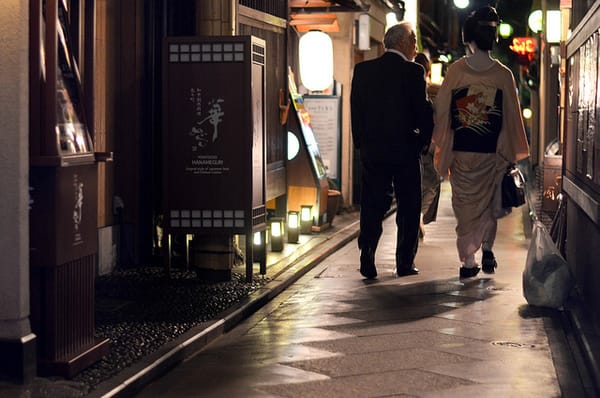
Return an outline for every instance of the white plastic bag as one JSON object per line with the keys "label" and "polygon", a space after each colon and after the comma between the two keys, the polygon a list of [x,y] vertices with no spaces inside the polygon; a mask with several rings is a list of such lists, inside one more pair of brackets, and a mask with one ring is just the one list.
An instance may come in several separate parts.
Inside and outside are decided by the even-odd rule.
{"label": "white plastic bag", "polygon": [[523,273],[523,294],[528,303],[532,305],[554,308],[560,308],[568,296],[574,284],[567,262],[562,256],[552,240],[550,235],[546,228],[538,219],[534,221],[531,241],[527,256],[526,264]]}

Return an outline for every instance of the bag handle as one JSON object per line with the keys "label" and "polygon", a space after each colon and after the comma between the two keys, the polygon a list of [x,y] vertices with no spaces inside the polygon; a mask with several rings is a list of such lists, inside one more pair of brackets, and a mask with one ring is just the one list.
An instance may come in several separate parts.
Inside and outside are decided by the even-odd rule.
{"label": "bag handle", "polygon": [[532,222],[532,226],[536,221],[539,221],[539,217],[537,215],[535,211],[535,207],[533,206],[533,202],[530,191],[528,188],[528,181],[517,164],[518,163],[511,162],[507,167],[507,173],[511,173],[514,168],[518,173],[523,182],[523,187],[525,194],[525,200],[527,205],[529,209],[529,216]]}
{"label": "bag handle", "polygon": [[526,203],[529,209],[529,216],[532,222],[532,226],[535,222],[540,221],[540,220],[537,214],[536,215],[535,207],[533,204],[533,199],[532,201],[530,190],[529,190],[527,181],[516,164],[512,164],[510,167],[514,166],[519,172],[523,178],[524,183],[524,187],[525,197]]}

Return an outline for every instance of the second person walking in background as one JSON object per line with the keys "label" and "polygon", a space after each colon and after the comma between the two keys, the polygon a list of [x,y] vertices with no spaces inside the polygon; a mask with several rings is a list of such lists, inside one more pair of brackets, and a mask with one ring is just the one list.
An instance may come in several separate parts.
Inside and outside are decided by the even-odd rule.
{"label": "second person walking in background", "polygon": [[360,227],[358,242],[360,250],[360,272],[365,278],[372,279],[376,277],[375,252],[382,233],[382,221],[391,204],[392,198],[391,187],[395,196],[397,205],[396,218],[397,231],[396,248],[396,270],[398,276],[412,275],[419,272],[414,263],[418,242],[419,221],[421,208],[421,174],[420,155],[429,148],[432,130],[432,109],[426,94],[426,86],[423,67],[413,62],[417,50],[415,28],[408,22],[402,22],[388,29],[384,38],[385,53],[378,58],[360,63],[355,66],[351,90],[351,110],[352,136],[355,147],[359,150],[362,169]]}
{"label": "second person walking in background", "polygon": [[[422,169],[422,200],[420,226],[420,238],[425,238],[425,225],[435,221],[437,218],[437,213],[441,191],[441,178],[435,169],[434,164],[434,157],[435,145],[431,144],[429,150],[425,153],[421,155]],[[432,83],[430,77],[431,63],[428,56],[424,53],[416,53],[415,62],[423,66],[425,70],[425,76],[427,84],[427,93],[430,100],[433,100],[439,88],[439,85]]]}
{"label": "second person walking in background", "polygon": [[461,264],[459,277],[474,277],[481,269],[475,258],[476,253],[481,247],[482,251],[481,265],[485,273],[494,273],[497,263],[492,250],[497,232],[497,220],[494,213],[495,200],[499,191],[498,187],[508,166],[530,156],[514,78],[511,71],[499,61],[491,57],[491,51],[497,39],[497,27],[500,19],[494,7],[486,6],[472,13],[466,20],[463,27],[463,41],[471,53],[450,65],[435,101],[435,127],[432,139],[436,145],[435,164],[437,170],[443,176],[449,175],[452,192],[452,205],[457,222],[456,228],[458,253]]}

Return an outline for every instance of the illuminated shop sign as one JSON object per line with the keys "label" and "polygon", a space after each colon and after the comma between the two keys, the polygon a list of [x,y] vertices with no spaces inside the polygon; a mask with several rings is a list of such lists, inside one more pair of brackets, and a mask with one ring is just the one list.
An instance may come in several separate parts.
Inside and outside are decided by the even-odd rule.
{"label": "illuminated shop sign", "polygon": [[509,47],[512,51],[516,53],[521,57],[525,58],[526,57],[529,62],[534,59],[537,48],[537,42],[536,38],[530,37],[514,37],[512,43]]}

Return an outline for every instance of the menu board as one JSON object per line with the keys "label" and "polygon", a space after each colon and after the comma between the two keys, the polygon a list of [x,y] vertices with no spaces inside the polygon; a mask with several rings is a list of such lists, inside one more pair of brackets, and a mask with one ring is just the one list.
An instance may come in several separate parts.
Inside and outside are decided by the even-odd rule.
{"label": "menu board", "polygon": [[319,146],[320,153],[327,171],[328,178],[339,179],[340,137],[340,111],[341,97],[337,96],[315,95],[313,96],[304,96],[304,105],[310,116],[311,126]]}

